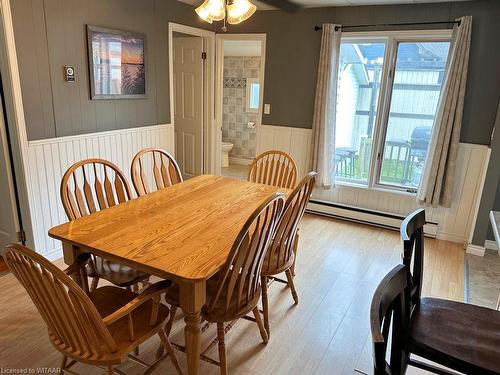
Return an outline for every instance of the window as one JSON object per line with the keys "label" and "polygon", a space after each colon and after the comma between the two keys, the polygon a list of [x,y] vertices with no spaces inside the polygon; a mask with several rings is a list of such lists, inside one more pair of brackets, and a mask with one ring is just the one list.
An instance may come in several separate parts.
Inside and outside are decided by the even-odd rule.
{"label": "window", "polygon": [[335,147],[336,180],[340,183],[347,183],[373,187],[380,187],[415,192],[419,185],[425,161],[444,76],[451,36],[448,30],[443,31],[404,33],[353,33],[343,36],[340,51],[337,102]]}
{"label": "window", "polygon": [[259,107],[260,87],[259,80],[256,78],[247,78],[246,97],[246,106],[247,112],[258,112]]}

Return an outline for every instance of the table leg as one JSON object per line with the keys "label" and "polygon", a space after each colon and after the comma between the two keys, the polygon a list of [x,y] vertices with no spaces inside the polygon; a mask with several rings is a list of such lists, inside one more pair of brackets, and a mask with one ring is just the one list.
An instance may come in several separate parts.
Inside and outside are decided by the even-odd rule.
{"label": "table leg", "polygon": [[200,281],[191,283],[183,282],[180,283],[180,306],[185,315],[185,327],[184,331],[185,335],[186,352],[188,371],[189,375],[199,374],[201,345],[201,311],[206,299],[206,285],[205,281]]}
{"label": "table leg", "polygon": [[[79,249],[79,248],[71,244],[63,242],[63,259],[65,263],[65,264],[70,265],[74,263],[79,255],[82,253]],[[80,272],[76,272],[71,276],[76,283],[82,288],[84,288],[84,285]]]}

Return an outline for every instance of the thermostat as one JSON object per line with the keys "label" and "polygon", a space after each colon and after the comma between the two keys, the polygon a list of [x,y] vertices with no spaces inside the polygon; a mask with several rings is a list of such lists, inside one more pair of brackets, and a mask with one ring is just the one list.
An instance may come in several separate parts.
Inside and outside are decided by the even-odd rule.
{"label": "thermostat", "polygon": [[65,66],[65,78],[66,82],[74,82],[75,80],[75,74],[74,67],[70,65],[66,65],[68,66]]}

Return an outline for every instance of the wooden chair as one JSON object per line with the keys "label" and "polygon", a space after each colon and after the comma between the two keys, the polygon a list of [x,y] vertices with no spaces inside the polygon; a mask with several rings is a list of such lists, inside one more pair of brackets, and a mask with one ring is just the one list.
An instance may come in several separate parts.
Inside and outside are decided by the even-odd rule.
{"label": "wooden chair", "polygon": [[[225,332],[224,323],[231,322],[243,317],[255,321],[258,326],[263,342],[267,343],[268,339],[257,304],[261,296],[261,287],[260,283],[261,271],[265,255],[278,224],[285,202],[284,194],[276,193],[271,196],[254,211],[243,226],[235,240],[224,267],[213,277],[207,281],[206,291],[208,303],[202,308],[202,318],[210,323],[217,323],[217,337],[219,353],[219,362],[202,355],[201,358],[209,362],[220,366],[221,374],[228,374],[225,346]],[[175,283],[167,292],[164,299],[173,306],[170,324],[179,305],[179,288]],[[254,319],[245,316],[250,312],[254,314]],[[168,326],[165,332],[169,333]],[[161,348],[158,355],[162,353]]]}
{"label": "wooden chair", "polygon": [[148,181],[153,182],[156,188],[155,190],[159,190],[183,181],[183,178],[179,166],[173,157],[167,151],[157,148],[147,148],[137,153],[132,160],[131,171],[132,181],[138,196],[142,196],[154,191],[150,189]]}
{"label": "wooden chair", "polygon": [[[129,200],[133,198],[126,178],[119,168],[111,162],[101,159],[87,159],[75,163],[67,170],[62,179],[60,189],[62,203],[69,220],[73,220]],[[92,255],[92,261],[89,265],[88,276],[93,278],[91,290],[94,290],[97,286],[100,278],[106,279],[113,284],[121,287],[136,288],[138,283],[149,279],[148,275],[116,262],[111,261]]]}
{"label": "wooden chair", "polygon": [[[295,263],[298,241],[297,231],[303,216],[313,190],[317,176],[317,172],[311,172],[301,180],[297,186],[287,198],[283,214],[281,218],[269,249],[267,253],[263,264],[261,286],[262,284],[262,295],[264,322],[268,337],[270,337],[269,314],[268,295],[267,293],[268,281],[271,277],[275,280],[287,283],[290,288],[293,298],[296,304],[298,303],[298,296],[294,284],[292,272],[292,268]],[[273,277],[285,271],[287,281]]]}
{"label": "wooden chair", "polygon": [[286,153],[278,150],[269,150],[258,155],[254,160],[249,167],[248,177],[248,181],[260,183],[279,187],[293,189],[296,183],[298,173],[296,164],[292,157]]}
{"label": "wooden chair", "polygon": [[424,244],[423,240],[425,220],[425,209],[421,208],[408,215],[403,221],[400,228],[401,237],[403,241],[403,252],[402,256],[403,264],[412,272],[408,272],[408,281],[407,283],[410,289],[411,307],[413,309],[418,306],[420,302],[422,282],[423,272],[423,266]]}
{"label": "wooden chair", "polygon": [[[407,346],[407,351],[436,363],[464,373],[474,373],[491,374],[500,372],[500,311],[468,304],[436,298],[421,297],[424,256],[424,238],[423,229],[425,222],[425,213],[423,209],[419,209],[408,216],[402,223],[401,232],[404,244],[403,261],[406,271],[408,293],[407,293],[410,321],[410,328]],[[408,364],[433,372],[444,374],[449,372],[410,358]]]}
{"label": "wooden chair", "polygon": [[[371,333],[373,348],[373,355],[374,375],[397,375],[406,373],[409,357],[405,349],[408,341],[409,325],[409,300],[405,295],[407,292],[407,272],[405,266],[399,264],[385,276],[377,288],[372,299],[370,314]],[[389,364],[386,360],[389,340],[391,343]],[[391,332],[391,340],[388,339]]]}
{"label": "wooden chair", "polygon": [[61,370],[68,369],[77,362],[107,367],[107,374],[114,374],[113,366],[119,364],[127,357],[143,365],[148,364],[128,353],[157,333],[168,353],[154,363],[148,372],[156,367],[167,355],[171,355],[172,361],[178,373],[182,373],[172,348],[163,330],[169,314],[168,307],[160,303],[160,297],[172,283],[168,281],[161,281],[149,287],[139,294],[121,288],[110,286],[101,287],[89,293],[87,284],[83,290],[68,276],[78,272],[86,280],[86,266],[90,258],[88,254],[80,256],[76,262],[64,271],[33,251],[20,245],[9,245],[3,252],[3,256],[8,266],[28,293],[47,326],[49,338],[54,347],[63,355]]}

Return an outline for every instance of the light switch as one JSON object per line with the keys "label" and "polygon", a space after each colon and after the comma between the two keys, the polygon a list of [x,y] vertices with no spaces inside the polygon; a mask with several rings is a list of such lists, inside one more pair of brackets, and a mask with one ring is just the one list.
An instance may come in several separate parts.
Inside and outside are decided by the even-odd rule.
{"label": "light switch", "polygon": [[264,104],[264,114],[269,115],[271,112],[271,108],[270,104]]}

